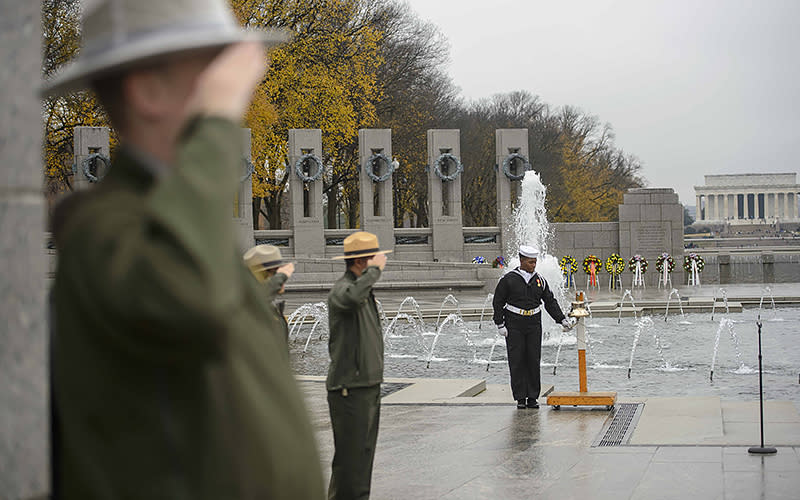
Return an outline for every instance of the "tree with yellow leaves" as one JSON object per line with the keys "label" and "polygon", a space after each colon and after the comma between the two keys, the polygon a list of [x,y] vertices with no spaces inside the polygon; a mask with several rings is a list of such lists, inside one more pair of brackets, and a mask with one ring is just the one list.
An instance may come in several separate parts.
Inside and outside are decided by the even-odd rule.
{"label": "tree with yellow leaves", "polygon": [[[49,97],[43,101],[44,135],[45,193],[51,205],[59,193],[70,190],[73,168],[73,129],[77,126],[108,126],[109,120],[91,92],[81,92],[62,97]],[[80,45],[79,18],[79,0],[44,0],[42,13],[43,43],[43,74],[46,79],[76,55]],[[112,133],[112,144],[117,140]]]}
{"label": "tree with yellow leaves", "polygon": [[[381,60],[378,49],[382,34],[372,25],[368,3],[349,0],[272,1],[232,0],[233,9],[244,25],[256,27],[282,27],[293,33],[291,41],[271,52],[271,68],[259,90],[245,121],[254,133],[253,156],[256,171],[253,177],[254,219],[261,213],[268,216],[271,228],[278,227],[282,188],[291,169],[286,167],[286,139],[290,128],[319,128],[322,132],[323,145],[322,160],[329,167],[323,179],[323,190],[327,197],[328,227],[335,227],[340,204],[344,205],[351,227],[356,227],[358,214],[357,165],[357,129],[373,126],[376,118],[375,103],[381,98],[376,72]],[[261,210],[262,199],[266,204],[266,213]]]}

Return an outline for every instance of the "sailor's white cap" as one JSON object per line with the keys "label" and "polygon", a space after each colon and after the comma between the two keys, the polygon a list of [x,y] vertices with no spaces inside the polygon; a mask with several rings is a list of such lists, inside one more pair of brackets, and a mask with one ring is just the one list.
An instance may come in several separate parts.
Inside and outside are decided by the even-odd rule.
{"label": "sailor's white cap", "polygon": [[523,245],[519,247],[519,255],[530,258],[538,258],[539,254],[539,250],[536,247]]}

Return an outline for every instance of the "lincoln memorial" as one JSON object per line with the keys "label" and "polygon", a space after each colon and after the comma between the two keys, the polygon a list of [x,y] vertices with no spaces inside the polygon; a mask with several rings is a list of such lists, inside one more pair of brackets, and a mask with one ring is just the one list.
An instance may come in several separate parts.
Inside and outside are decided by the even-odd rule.
{"label": "lincoln memorial", "polygon": [[798,211],[798,193],[800,189],[796,179],[796,173],[769,173],[759,174],[706,175],[704,186],[695,186],[696,198],[696,222],[709,222],[750,223],[759,220],[767,222],[800,222]]}

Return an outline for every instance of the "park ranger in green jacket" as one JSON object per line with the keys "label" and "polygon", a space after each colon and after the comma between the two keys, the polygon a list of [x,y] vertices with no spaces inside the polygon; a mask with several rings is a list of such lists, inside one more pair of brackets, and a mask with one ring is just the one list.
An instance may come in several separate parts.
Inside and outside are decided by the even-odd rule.
{"label": "park ranger in green jacket", "polygon": [[54,499],[321,499],[325,493],[313,431],[289,364],[285,335],[268,310],[262,286],[243,263],[231,219],[232,200],[240,179],[241,133],[238,125],[257,83],[263,78],[266,56],[261,41],[277,43],[283,36],[261,33],[259,42],[245,41],[255,36],[239,30],[222,0],[100,0],[85,4],[82,58],[45,87],[45,94],[57,95],[90,84],[107,110],[122,141],[111,172],[93,189],[67,199],[56,215],[55,233],[60,257],[53,292],[53,479]]}
{"label": "park ranger in green jacket", "polygon": [[294,271],[294,263],[290,262],[286,263],[281,256],[280,249],[273,245],[262,244],[249,249],[243,256],[245,263],[262,286],[266,305],[273,319],[272,324],[279,324],[288,342],[288,325],[284,315],[285,301],[277,299],[279,295],[283,293],[285,284]]}
{"label": "park ranger in green jacket", "polygon": [[334,259],[346,259],[346,272],[334,285],[328,296],[329,320],[329,351],[331,360],[326,382],[335,448],[328,494],[328,499],[369,499],[373,461],[378,432],[380,405],[380,385],[383,380],[383,333],[372,287],[378,280],[385,265],[387,250],[380,251],[376,235],[366,232],[356,232],[344,239],[344,255]]}

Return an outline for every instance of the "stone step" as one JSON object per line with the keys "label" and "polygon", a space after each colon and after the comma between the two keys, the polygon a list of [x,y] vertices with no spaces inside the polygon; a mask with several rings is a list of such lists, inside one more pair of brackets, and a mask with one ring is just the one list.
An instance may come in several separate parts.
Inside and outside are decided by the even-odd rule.
{"label": "stone step", "polygon": [[[372,287],[376,290],[410,290],[443,289],[455,291],[462,290],[480,290],[487,284],[481,280],[439,280],[437,281],[379,281]],[[298,292],[326,292],[330,290],[334,281],[323,283],[317,282],[299,283],[294,280],[286,284],[285,288],[287,293]]]}

